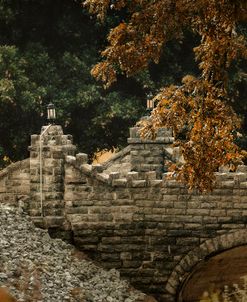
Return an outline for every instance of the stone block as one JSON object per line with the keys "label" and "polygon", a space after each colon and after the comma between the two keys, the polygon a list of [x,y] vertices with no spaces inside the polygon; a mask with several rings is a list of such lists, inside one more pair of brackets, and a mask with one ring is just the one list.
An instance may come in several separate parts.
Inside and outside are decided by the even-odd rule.
{"label": "stone block", "polygon": [[111,183],[113,179],[119,179],[120,177],[120,173],[118,172],[110,172],[109,176],[109,180]]}
{"label": "stone block", "polygon": [[66,213],[69,214],[88,214],[89,210],[88,208],[84,206],[72,207],[72,205],[69,205],[67,202],[66,205]]}
{"label": "stone block", "polygon": [[128,259],[128,261],[132,260],[132,253],[128,252],[121,252],[120,255],[120,259],[123,260],[127,261]]}
{"label": "stone block", "polygon": [[[189,203],[189,204],[191,208],[195,208],[210,209],[215,208],[217,207],[217,203],[216,202],[212,202],[213,201],[209,202],[201,202],[203,203],[197,202],[199,203],[193,202]],[[221,207],[221,200],[219,203]],[[223,208],[225,207],[223,206],[222,206]]]}
{"label": "stone block", "polygon": [[177,238],[176,240],[176,244],[179,245],[183,245],[187,246],[189,245],[194,246],[198,245],[200,241],[199,242],[199,238],[191,237],[188,237],[184,238]]}
{"label": "stone block", "polygon": [[126,187],[127,185],[127,179],[125,178],[121,179],[113,179],[112,181],[112,185],[118,187]]}
{"label": "stone block", "polygon": [[[176,287],[174,288],[171,284],[167,283],[166,286],[166,291],[172,295],[175,296],[176,292]],[[163,300],[168,302],[169,301],[174,302],[174,300],[170,298],[169,300]]]}
{"label": "stone block", "polygon": [[31,145],[34,145],[39,144],[39,138],[40,136],[36,134],[32,134],[34,135],[31,135]]}
{"label": "stone block", "polygon": [[130,205],[133,205],[134,203],[135,202],[131,199],[119,199],[115,200],[112,204],[114,206]]}
{"label": "stone block", "polygon": [[247,165],[240,165],[238,166],[236,171],[238,172],[247,173]]}
{"label": "stone block", "polygon": [[181,209],[179,208],[183,209],[187,208],[187,202],[175,201],[174,204],[174,208],[176,208]]}
{"label": "stone block", "polygon": [[223,216],[237,217],[235,216],[240,217],[242,214],[243,216],[243,211],[239,209],[226,209],[226,214]]}
{"label": "stone block", "polygon": [[155,207],[164,208],[173,208],[174,206],[174,201],[172,200],[164,200],[166,201],[160,200],[156,200],[155,203]]}
{"label": "stone block", "polygon": [[245,224],[241,224],[239,223],[237,224],[231,223],[227,224],[222,224],[221,227],[223,229],[233,230],[234,229],[243,229],[245,226]]}
{"label": "stone block", "polygon": [[114,221],[118,223],[121,222],[121,223],[125,222],[129,222],[133,221],[133,213],[113,213],[113,217]]}
{"label": "stone block", "polygon": [[[142,199],[138,199],[135,203],[137,206],[145,208],[146,207],[151,208],[149,207],[154,207],[155,203],[155,201],[153,200]],[[150,209],[147,210],[150,211]]]}
{"label": "stone block", "polygon": [[[97,217],[97,221],[100,221],[109,222],[113,221],[114,217],[113,214],[109,214],[101,213],[102,214],[98,214]],[[95,217],[94,219],[91,221],[95,221]]]}
{"label": "stone block", "polygon": [[139,138],[140,136],[139,132],[140,128],[138,127],[133,127],[129,129],[131,139],[132,138]]}
{"label": "stone block", "polygon": [[141,164],[139,168],[139,171],[143,172],[156,171],[157,166],[152,164],[148,164],[144,163],[145,164]]}
{"label": "stone block", "polygon": [[[73,197],[69,196],[66,195],[67,200],[72,200],[73,207],[77,207],[90,206],[94,205],[94,201],[89,199],[80,199],[76,200],[72,198],[74,197],[72,196]],[[68,198],[69,197],[71,198]]]}
{"label": "stone block", "polygon": [[140,191],[142,192],[138,191],[134,191],[136,192],[133,192],[132,196],[133,200],[144,200],[148,198],[148,191]]}
{"label": "stone block", "polygon": [[88,164],[83,164],[79,166],[81,167],[80,168],[82,172],[88,175],[91,174],[92,170],[92,166]]}
{"label": "stone block", "polygon": [[206,216],[210,216],[209,214],[211,213],[209,209],[187,209],[186,212],[186,214],[191,215],[195,215]]}
{"label": "stone block", "polygon": [[[185,215],[187,212],[187,210],[183,208],[167,208],[166,211],[167,215]],[[190,214],[192,213],[187,213]]]}
{"label": "stone block", "polygon": [[131,199],[131,195],[129,189],[123,189],[119,188],[119,189],[115,191],[113,196],[114,200],[125,199]]}
{"label": "stone block", "polygon": [[122,262],[121,261],[117,261],[105,262],[102,261],[101,263],[104,268],[107,269],[117,269],[121,268],[122,264]]}
{"label": "stone block", "polygon": [[219,167],[218,171],[219,169],[219,173],[228,173],[230,169],[231,168],[227,165]]}
{"label": "stone block", "polygon": [[234,181],[237,183],[243,182],[247,181],[247,173],[244,173],[240,172],[238,173],[234,173]]}
{"label": "stone block", "polygon": [[63,216],[60,217],[56,215],[57,216],[48,216],[44,217],[44,223],[47,229],[48,228],[58,227],[62,226],[65,220]]}
{"label": "stone block", "polygon": [[213,217],[215,216],[218,217],[226,216],[226,210],[224,209],[210,209],[210,216]]}
{"label": "stone block", "polygon": [[121,267],[126,268],[138,268],[142,265],[142,261],[134,260],[123,260],[122,265]]}
{"label": "stone block", "polygon": [[96,179],[98,179],[98,180],[103,182],[108,183],[109,179],[109,175],[104,173],[100,173],[96,174]]}
{"label": "stone block", "polygon": [[103,200],[94,200],[92,201],[94,205],[101,206],[111,206],[112,204],[112,200],[107,200],[106,198]]}
{"label": "stone block", "polygon": [[34,159],[39,158],[39,152],[32,151],[30,154],[30,158]]}
{"label": "stone block", "polygon": [[[233,191],[235,195],[239,195],[239,196],[244,197],[242,196],[247,196],[247,190],[243,188],[242,188],[238,190],[236,190],[233,190]],[[237,191],[237,194],[236,193],[236,191]]]}
{"label": "stone block", "polygon": [[102,237],[101,240],[102,244],[113,244],[111,245],[116,244],[120,244],[121,242],[121,237],[119,236],[113,236],[115,237],[109,236],[111,237]]}
{"label": "stone block", "polygon": [[64,158],[64,153],[60,150],[55,150],[51,152],[51,157],[55,159],[59,159]]}
{"label": "stone block", "polygon": [[98,244],[100,240],[99,237],[95,236],[85,236],[87,237],[80,236],[80,244]]}
{"label": "stone block", "polygon": [[146,180],[132,180],[131,186],[135,188],[145,187],[147,184]]}
{"label": "stone block", "polygon": [[162,156],[149,156],[151,157],[147,157],[145,160],[145,161],[147,164],[156,165],[160,166],[161,168],[162,169],[164,165],[163,162],[164,164],[164,160]]}
{"label": "stone block", "polygon": [[145,221],[145,214],[143,213],[144,214],[139,213],[137,214],[133,214],[133,221],[136,222]]}
{"label": "stone block", "polygon": [[64,154],[64,156],[69,155],[73,156],[75,155],[76,147],[76,146],[69,144],[62,146],[62,151]]}
{"label": "stone block", "polygon": [[231,195],[232,197],[233,193],[233,189],[231,188],[215,188],[217,189],[213,189],[212,194],[214,195],[225,196],[229,195],[227,196]]}
{"label": "stone block", "polygon": [[88,155],[84,153],[80,153],[76,154],[76,161],[77,161],[79,165],[84,164],[86,164],[88,161]]}
{"label": "stone block", "polygon": [[128,172],[126,178],[127,176],[127,180],[129,181],[134,180],[138,180],[139,176],[139,173],[134,171],[130,172]]}
{"label": "stone block", "polygon": [[136,144],[134,145],[139,144],[141,145],[143,142],[144,144],[144,140],[143,140],[139,138],[133,138],[131,137],[127,139],[129,145],[130,144]]}
{"label": "stone block", "polygon": [[163,181],[161,180],[156,180],[158,179],[154,180],[151,180],[147,183],[152,187],[162,187],[162,185]]}
{"label": "stone block", "polygon": [[144,163],[145,163],[145,161],[144,157],[140,156],[142,155],[134,156],[131,154],[131,158],[130,162],[132,166],[138,165],[138,164],[140,165]]}
{"label": "stone block", "polygon": [[177,202],[178,200],[178,196],[176,195],[170,195],[167,194],[163,195],[163,201],[166,201],[164,202],[168,201],[172,201]]}
{"label": "stone block", "polygon": [[143,150],[142,152],[141,150],[139,154],[145,158],[148,157],[152,156],[152,154],[150,150]]}
{"label": "stone block", "polygon": [[160,187],[148,187],[147,189],[148,193],[148,197],[149,199],[158,200],[162,200],[162,196],[161,192]]}
{"label": "stone block", "polygon": [[55,217],[63,217],[63,209],[61,208],[53,208],[49,209],[45,208],[45,205],[43,208],[43,214],[46,218],[47,216],[50,217],[48,216]]}
{"label": "stone block", "polygon": [[164,182],[164,186],[171,188],[177,188],[181,187],[181,184],[179,183],[175,180],[169,179],[165,179]]}
{"label": "stone block", "polygon": [[100,164],[93,164],[92,167],[92,172],[93,174],[102,173],[103,171],[103,166]]}
{"label": "stone block", "polygon": [[223,188],[233,188],[235,185],[235,181],[234,180],[232,181],[223,181],[219,183],[220,187]]}
{"label": "stone block", "polygon": [[5,185],[1,185],[0,188],[0,193],[5,193],[6,192],[6,188]]}
{"label": "stone block", "polygon": [[111,262],[114,261],[119,261],[120,259],[120,253],[101,253],[101,255],[100,256],[103,261]]}
{"label": "stone block", "polygon": [[247,209],[247,198],[246,196],[245,200],[239,200],[241,199],[236,200],[236,201],[233,206],[234,209]]}

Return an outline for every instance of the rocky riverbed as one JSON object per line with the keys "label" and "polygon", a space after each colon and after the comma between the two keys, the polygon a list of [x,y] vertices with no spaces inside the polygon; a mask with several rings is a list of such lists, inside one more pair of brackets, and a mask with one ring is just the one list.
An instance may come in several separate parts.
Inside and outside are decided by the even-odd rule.
{"label": "rocky riverbed", "polygon": [[135,290],[131,289],[127,281],[121,280],[117,271],[113,270],[107,271],[97,266],[93,263],[83,258],[83,254],[75,250],[73,246],[66,243],[59,239],[51,239],[47,231],[35,227],[28,216],[18,211],[18,209],[9,207],[5,205],[0,205],[0,286],[6,287],[15,298],[20,302],[72,302],[76,301],[85,302],[127,302],[152,301],[143,294]]}

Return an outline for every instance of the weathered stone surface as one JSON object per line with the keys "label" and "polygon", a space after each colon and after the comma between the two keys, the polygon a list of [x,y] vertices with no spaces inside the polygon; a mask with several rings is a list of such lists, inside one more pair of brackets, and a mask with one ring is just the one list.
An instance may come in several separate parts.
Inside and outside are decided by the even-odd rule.
{"label": "weathered stone surface", "polygon": [[[0,202],[11,203],[22,209],[27,208],[38,226],[59,229],[61,233],[71,231],[75,244],[100,262],[107,268],[118,267],[122,275],[128,278],[141,289],[154,292],[162,302],[168,297],[173,298],[179,284],[178,262],[181,261],[179,268],[181,275],[190,270],[198,255],[192,253],[198,248],[200,257],[206,257],[211,253],[216,253],[244,242],[244,236],[237,237],[233,234],[241,229],[246,231],[247,219],[247,174],[245,166],[240,166],[237,173],[228,172],[224,169],[216,174],[216,185],[214,190],[207,194],[199,194],[195,192],[188,192],[186,186],[169,178],[170,173],[163,173],[164,148],[171,148],[171,145],[165,145],[166,138],[170,141],[170,130],[162,132],[165,139],[152,141],[140,141],[138,129],[132,129],[131,135],[134,140],[121,154],[116,156],[106,164],[101,166],[93,166],[87,163],[87,155],[78,153],[75,157],[70,153],[74,150],[71,137],[63,135],[60,128],[55,126],[43,137],[42,158],[42,167],[40,171],[40,136],[32,136],[30,151],[30,160],[14,164],[0,172]],[[41,202],[40,173],[42,174],[42,200]],[[166,282],[172,274],[177,277],[170,280],[165,288]],[[232,233],[232,237],[221,237]]]}
{"label": "weathered stone surface", "polygon": [[[102,301],[113,302],[117,301],[124,302],[145,302],[148,297],[144,294],[133,289],[127,282],[120,279],[119,271],[114,270],[106,271],[87,260],[85,255],[81,253],[72,246],[59,239],[51,239],[47,231],[35,228],[28,217],[20,213],[15,209],[0,205],[0,243],[2,248],[1,255],[2,264],[0,274],[0,286],[6,287],[18,301],[54,302],[61,301],[88,301],[96,302]],[[114,263],[119,259],[117,254],[113,254],[105,253],[103,258],[109,263]],[[98,242],[96,238],[91,242]]]}

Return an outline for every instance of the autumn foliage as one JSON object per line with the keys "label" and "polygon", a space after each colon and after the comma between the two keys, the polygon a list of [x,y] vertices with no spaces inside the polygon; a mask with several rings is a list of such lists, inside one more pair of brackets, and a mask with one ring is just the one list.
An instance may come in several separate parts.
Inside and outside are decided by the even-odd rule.
{"label": "autumn foliage", "polygon": [[9,293],[5,288],[1,287],[0,290],[0,302],[17,302],[17,300],[9,294]]}
{"label": "autumn foliage", "polygon": [[228,165],[234,170],[246,154],[235,145],[235,139],[242,122],[232,109],[228,91],[228,72],[237,59],[247,59],[247,50],[245,37],[239,33],[238,25],[247,21],[247,0],[179,0],[175,1],[167,0],[85,0],[84,5],[102,21],[105,17],[108,9],[124,10],[127,16],[126,20],[111,30],[108,37],[109,45],[102,53],[104,60],[92,68],[92,74],[98,79],[103,81],[108,88],[117,78],[117,72],[120,68],[128,77],[147,67],[151,61],[158,63],[163,49],[167,42],[173,39],[181,40],[183,36],[183,31],[189,28],[200,36],[200,44],[194,48],[195,59],[201,72],[200,76],[196,77],[188,75],[182,81],[181,85],[166,87],[154,97],[157,106],[153,111],[149,120],[143,120],[141,132],[144,137],[155,137],[156,132],[159,127],[172,127],[175,138],[175,144],[180,146],[185,162],[182,166],[171,165],[171,171],[178,179],[187,183],[191,189],[196,188],[203,192],[212,189],[214,178],[214,173],[221,166]]}

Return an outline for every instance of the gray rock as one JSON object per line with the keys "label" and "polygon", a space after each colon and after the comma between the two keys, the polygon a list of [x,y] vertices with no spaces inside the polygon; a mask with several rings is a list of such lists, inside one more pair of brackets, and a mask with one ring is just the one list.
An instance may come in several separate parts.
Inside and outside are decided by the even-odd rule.
{"label": "gray rock", "polygon": [[106,271],[89,261],[77,259],[73,254],[74,248],[61,240],[55,239],[51,239],[47,231],[35,228],[32,223],[30,218],[23,211],[0,204],[0,286],[5,286],[16,297],[18,301],[49,302],[130,302],[139,301],[143,294],[137,291],[130,290],[127,282],[120,279],[119,271],[114,270]]}

